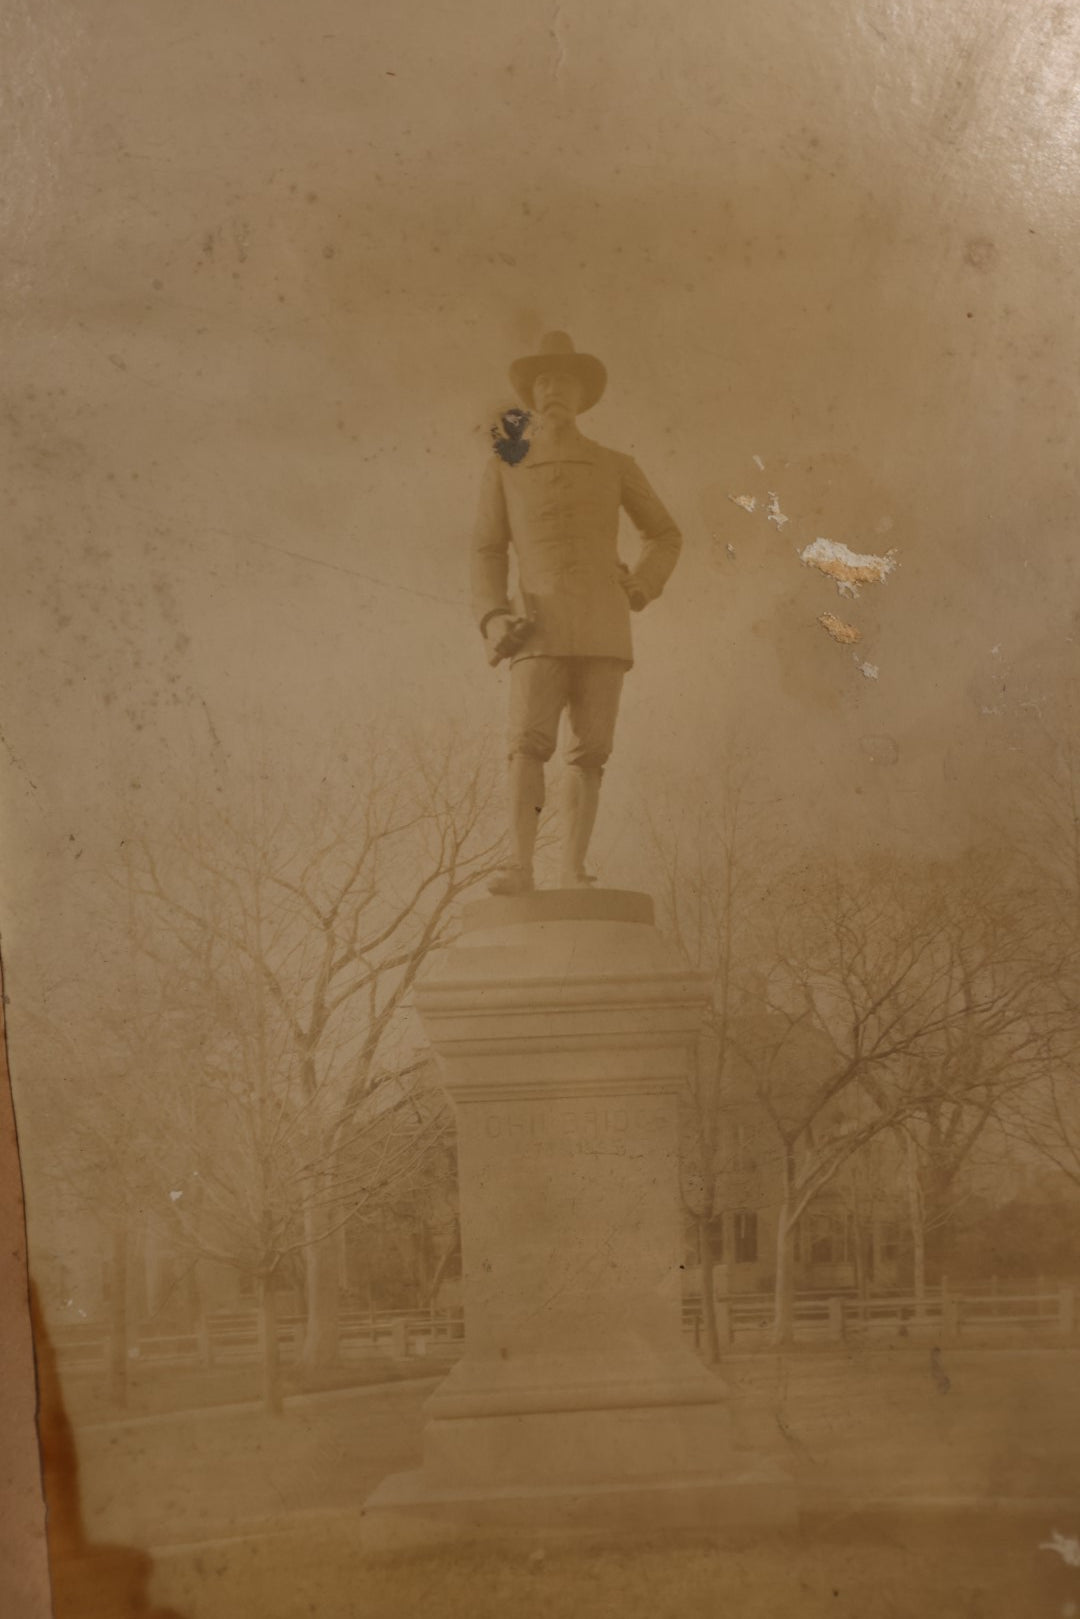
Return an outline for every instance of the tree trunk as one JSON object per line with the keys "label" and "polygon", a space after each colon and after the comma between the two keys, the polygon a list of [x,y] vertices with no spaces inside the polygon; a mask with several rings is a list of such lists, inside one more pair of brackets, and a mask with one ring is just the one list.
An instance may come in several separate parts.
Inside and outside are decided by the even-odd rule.
{"label": "tree trunk", "polygon": [[186,1321],[193,1329],[196,1337],[200,1364],[206,1367],[213,1365],[213,1352],[209,1318],[199,1278],[199,1267],[197,1262],[188,1271],[185,1286],[185,1303]]}
{"label": "tree trunk", "polygon": [[792,1344],[794,1340],[794,1283],[793,1260],[793,1224],[789,1217],[790,1202],[786,1195],[779,1211],[776,1242],[776,1265],[774,1309],[773,1344],[779,1347]]}
{"label": "tree trunk", "polygon": [[280,1416],[283,1411],[283,1400],[280,1357],[278,1338],[277,1307],[273,1276],[262,1275],[258,1279],[259,1325],[262,1356],[262,1387],[264,1406],[267,1412]]}
{"label": "tree trunk", "polygon": [[714,1258],[709,1233],[709,1219],[703,1215],[698,1220],[698,1238],[701,1286],[702,1317],[704,1328],[704,1358],[709,1365],[716,1365],[720,1358],[720,1345],[714,1289]]}
{"label": "tree trunk", "polygon": [[441,1254],[429,1284],[427,1299],[429,1310],[434,1311],[436,1307],[438,1294],[446,1271],[451,1261],[457,1256],[460,1246],[460,1234],[456,1230],[450,1241]]}
{"label": "tree trunk", "polygon": [[110,1396],[113,1404],[122,1408],[127,1406],[129,1363],[128,1269],[128,1233],[126,1223],[119,1220],[113,1227],[110,1260],[110,1321],[109,1376]]}
{"label": "tree trunk", "polygon": [[926,1265],[925,1226],[918,1174],[917,1150],[909,1135],[907,1153],[907,1188],[909,1213],[913,1250],[913,1291],[916,1303],[916,1318],[925,1316]]}
{"label": "tree trunk", "polygon": [[198,1324],[205,1316],[202,1289],[200,1282],[199,1265],[196,1261],[188,1269],[183,1283],[184,1319],[189,1322]]}
{"label": "tree trunk", "polygon": [[866,1246],[866,1233],[859,1215],[857,1199],[852,1210],[852,1235],[856,1289],[858,1298],[864,1302],[868,1296],[869,1286]]}
{"label": "tree trunk", "polygon": [[925,1237],[921,1219],[915,1218],[912,1226],[913,1248],[913,1290],[916,1303],[916,1314],[921,1317],[925,1312],[926,1280],[925,1249]]}
{"label": "tree trunk", "polygon": [[304,1251],[307,1315],[302,1358],[306,1367],[323,1367],[336,1364],[339,1357],[340,1335],[340,1285],[337,1242],[333,1236],[311,1240]]}

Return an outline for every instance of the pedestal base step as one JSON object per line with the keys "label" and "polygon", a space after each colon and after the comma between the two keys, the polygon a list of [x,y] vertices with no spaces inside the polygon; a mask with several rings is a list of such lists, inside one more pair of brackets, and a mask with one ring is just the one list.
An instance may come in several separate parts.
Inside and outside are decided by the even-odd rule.
{"label": "pedestal base step", "polygon": [[420,1470],[389,1476],[369,1498],[362,1512],[361,1537],[365,1552],[390,1552],[423,1546],[474,1541],[609,1540],[672,1533],[707,1535],[731,1529],[764,1531],[793,1527],[799,1519],[795,1481],[771,1463],[763,1462],[720,1476],[706,1475],[594,1484],[469,1488],[455,1487]]}

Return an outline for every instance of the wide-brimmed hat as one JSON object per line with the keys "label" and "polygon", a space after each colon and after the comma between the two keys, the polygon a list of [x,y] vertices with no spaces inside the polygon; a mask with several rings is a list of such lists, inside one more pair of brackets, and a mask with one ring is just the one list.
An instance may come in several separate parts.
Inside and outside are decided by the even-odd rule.
{"label": "wide-brimmed hat", "polygon": [[534,407],[533,388],[536,378],[544,372],[556,371],[576,376],[582,388],[582,411],[589,409],[599,400],[605,388],[607,377],[606,369],[600,360],[591,354],[577,353],[569,334],[557,330],[541,337],[539,353],[517,359],[510,367],[509,375],[514,388],[530,408]]}

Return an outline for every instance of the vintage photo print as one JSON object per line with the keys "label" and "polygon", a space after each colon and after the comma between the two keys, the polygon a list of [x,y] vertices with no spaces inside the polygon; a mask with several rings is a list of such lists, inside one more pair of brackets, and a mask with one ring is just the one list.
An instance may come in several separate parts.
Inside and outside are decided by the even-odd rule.
{"label": "vintage photo print", "polygon": [[1080,14],[1057,0],[846,0],[499,8],[471,3],[13,0],[4,20],[4,552],[0,946],[11,1103],[5,1205],[4,1612],[33,1619],[395,1619],[434,1608],[444,1615],[1067,1619],[1080,1613],[1080,675],[1076,584]]}

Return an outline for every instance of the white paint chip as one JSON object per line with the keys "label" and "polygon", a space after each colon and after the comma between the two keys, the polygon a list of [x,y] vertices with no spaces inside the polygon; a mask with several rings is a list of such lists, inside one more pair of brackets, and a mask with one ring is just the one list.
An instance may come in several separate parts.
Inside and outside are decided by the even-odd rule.
{"label": "white paint chip", "polygon": [[769,491],[769,504],[767,512],[767,520],[775,524],[779,530],[790,520],[780,509],[778,494],[774,491]]}
{"label": "white paint chip", "polygon": [[860,660],[857,655],[854,655],[856,666],[865,678],[871,680],[877,680],[879,677],[879,667],[866,661]]}
{"label": "white paint chip", "polygon": [[822,612],[817,620],[832,638],[840,644],[853,645],[862,639],[861,632],[855,627],[846,623],[831,612]]}
{"label": "white paint chip", "polygon": [[181,1190],[174,1190],[169,1193],[170,1200],[175,1203],[181,1198],[183,1194]]}
{"label": "white paint chip", "polygon": [[835,581],[838,587],[882,583],[898,565],[895,550],[882,555],[855,553],[842,543],[819,537],[798,554],[804,565],[813,567]]}
{"label": "white paint chip", "polygon": [[755,465],[759,471],[765,471],[765,464],[760,455],[755,454],[752,458]]}
{"label": "white paint chip", "polygon": [[1051,1539],[1047,1542],[1039,1543],[1039,1548],[1057,1552],[1068,1566],[1080,1568],[1080,1539],[1073,1537],[1066,1537],[1055,1530],[1051,1532]]}
{"label": "white paint chip", "polygon": [[739,496],[729,496],[729,499],[735,504],[750,513],[754,512],[756,508],[756,497],[749,495],[741,495]]}
{"label": "white paint chip", "polygon": [[727,555],[733,560],[736,556],[736,552],[734,546],[729,542],[727,542],[725,547]]}

